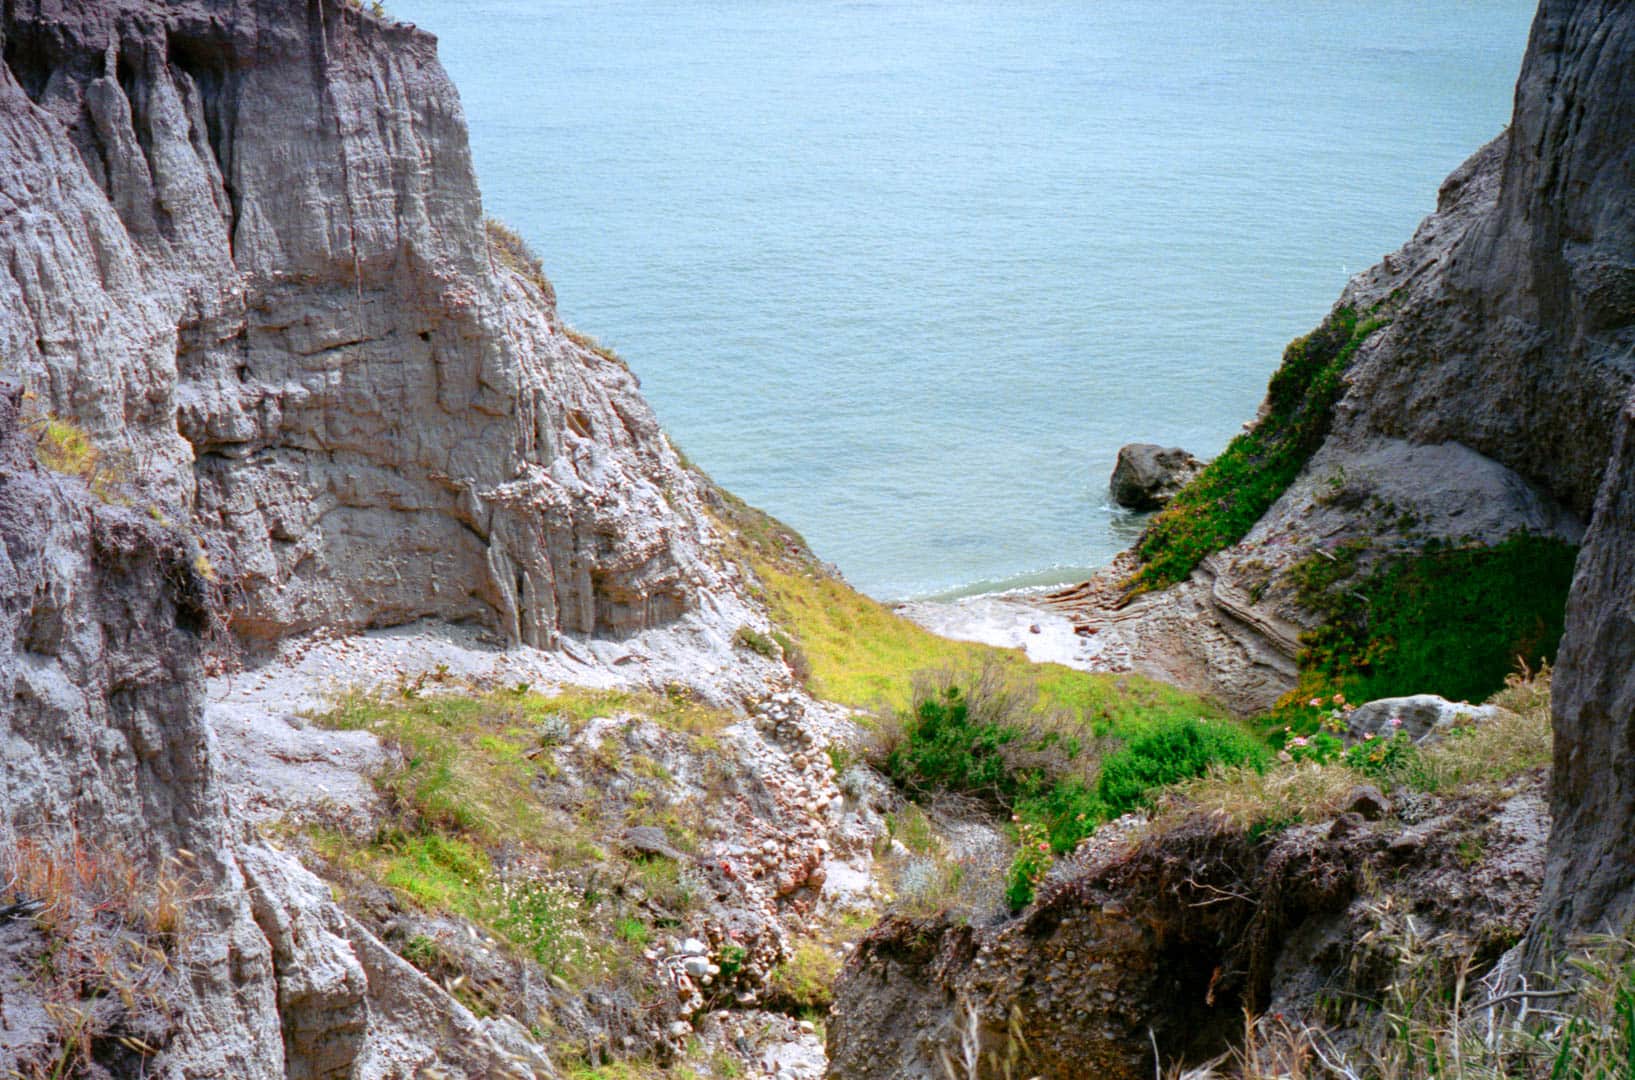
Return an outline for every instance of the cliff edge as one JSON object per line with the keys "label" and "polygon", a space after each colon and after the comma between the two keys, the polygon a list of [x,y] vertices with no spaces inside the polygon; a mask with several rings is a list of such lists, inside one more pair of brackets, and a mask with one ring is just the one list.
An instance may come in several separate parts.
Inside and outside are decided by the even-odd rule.
{"label": "cliff edge", "polygon": [[481,622],[511,640],[548,648],[563,634],[621,636],[674,620],[724,588],[705,551],[710,541],[692,477],[677,462],[624,364],[565,332],[543,275],[486,229],[458,97],[436,59],[432,36],[341,2],[291,3],[268,0],[20,0],[4,7],[0,131],[9,205],[0,226],[8,272],[0,278],[0,343],[6,373],[32,390],[36,411],[82,427],[137,501],[194,524],[233,597],[231,629],[252,648],[319,626],[345,631],[429,617]]}

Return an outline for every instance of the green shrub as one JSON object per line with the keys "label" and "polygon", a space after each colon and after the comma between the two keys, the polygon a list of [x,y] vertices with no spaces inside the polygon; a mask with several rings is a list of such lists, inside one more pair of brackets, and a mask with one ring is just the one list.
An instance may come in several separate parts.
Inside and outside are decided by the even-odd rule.
{"label": "green shrub", "polygon": [[1008,872],[1005,896],[1012,911],[1019,911],[1032,901],[1039,883],[1049,871],[1054,861],[1050,844],[1042,827],[1036,824],[1022,823],[1018,826],[1018,844],[1017,853]]}
{"label": "green shrub", "polygon": [[1019,799],[1016,804],[1016,814],[1025,821],[1037,823],[1044,828],[1052,850],[1059,855],[1070,852],[1080,841],[1111,816],[1095,787],[1076,779],[1065,779],[1057,782],[1040,794]]}
{"label": "green shrub", "polygon": [[734,642],[765,658],[775,660],[779,658],[781,651],[778,644],[771,636],[762,633],[746,625],[738,628],[734,635]]}
{"label": "green shrub", "polygon": [[790,957],[772,971],[769,981],[773,1001],[784,1008],[800,1012],[820,1013],[827,1010],[833,999],[833,990],[842,966],[839,957],[818,942],[808,939],[798,943]]}
{"label": "green shrub", "polygon": [[972,701],[955,685],[917,701],[911,722],[905,728],[903,743],[891,750],[886,759],[886,772],[900,785],[913,791],[952,790],[983,796],[997,802],[1008,802],[1026,782],[1010,768],[1001,748],[1023,735],[1020,726],[990,717],[972,716]]}
{"label": "green shrub", "polygon": [[1344,392],[1343,375],[1360,345],[1386,321],[1375,317],[1361,319],[1352,308],[1339,308],[1312,333],[1291,343],[1268,387],[1266,413],[1251,430],[1240,435],[1152,520],[1135,547],[1141,566],[1130,582],[1136,592],[1163,588],[1185,579],[1205,557],[1239,542],[1290,485],[1329,432],[1335,406]]}
{"label": "green shrub", "polygon": [[1337,691],[1354,702],[1419,693],[1434,693],[1455,701],[1479,701],[1499,690],[1518,663],[1537,669],[1559,646],[1577,551],[1573,546],[1553,538],[1518,533],[1497,545],[1456,547],[1433,544],[1417,554],[1379,565],[1360,582],[1353,580],[1358,558],[1350,551],[1335,561],[1314,555],[1295,570],[1301,602],[1322,616],[1323,626],[1305,636],[1300,685],[1280,704],[1279,719],[1301,730],[1312,727],[1315,713],[1308,703]]}
{"label": "green shrub", "polygon": [[1152,796],[1161,787],[1204,775],[1212,765],[1264,768],[1269,756],[1264,746],[1233,725],[1195,720],[1171,720],[1157,724],[1103,760],[1097,790],[1108,815],[1115,817],[1152,803]]}
{"label": "green shrub", "polygon": [[[914,706],[890,742],[881,767],[898,785],[915,794],[953,790],[978,797],[997,810],[1010,812],[1022,841],[1006,885],[1013,907],[1020,906],[1054,856],[1070,852],[1102,823],[1147,802],[1158,787],[1200,775],[1213,764],[1265,767],[1266,748],[1234,723],[1158,709],[1146,716],[1046,708],[1038,685],[1019,680],[992,665],[958,682],[947,676],[939,683],[918,681]],[[1105,747],[1123,742],[1117,750],[1104,756]]]}

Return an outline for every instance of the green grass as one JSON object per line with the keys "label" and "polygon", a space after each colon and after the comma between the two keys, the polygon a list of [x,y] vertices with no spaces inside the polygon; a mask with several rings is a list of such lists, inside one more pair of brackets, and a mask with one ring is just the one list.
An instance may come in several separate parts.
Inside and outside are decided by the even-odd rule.
{"label": "green grass", "polygon": [[[715,754],[714,734],[734,716],[698,703],[684,692],[656,693],[567,689],[553,697],[520,688],[477,694],[449,685],[430,693],[419,679],[389,696],[348,693],[316,721],[333,728],[371,731],[396,752],[392,763],[374,778],[392,808],[391,823],[366,840],[322,829],[311,836],[316,850],[328,863],[389,889],[407,905],[466,918],[576,987],[627,985],[638,997],[651,991],[642,981],[640,954],[652,935],[649,913],[589,881],[632,881],[669,912],[684,913],[696,905],[695,888],[672,859],[625,858],[604,848],[602,840],[630,823],[657,824],[685,851],[697,843],[673,809],[646,787],[575,811],[541,796],[539,784],[557,774],[556,749],[593,716],[643,718],[689,736],[702,756]],[[625,765],[623,739],[611,733],[602,745],[574,751],[580,767],[595,770],[603,759]],[[666,781],[656,761],[631,754],[629,765],[655,787]]]}
{"label": "green grass", "polygon": [[1578,549],[1554,538],[1517,534],[1493,546],[1430,546],[1411,555],[1388,559],[1357,580],[1361,549],[1353,545],[1331,559],[1316,554],[1294,569],[1300,602],[1323,617],[1323,626],[1305,636],[1299,685],[1280,704],[1276,720],[1308,731],[1323,710],[1310,707],[1309,700],[1340,693],[1353,702],[1430,692],[1455,701],[1479,701],[1500,689],[1519,664],[1535,670],[1556,653],[1563,630],[1565,605]]}
{"label": "green grass", "polygon": [[1150,804],[1161,788],[1200,775],[1217,765],[1263,768],[1270,757],[1264,745],[1231,720],[1188,712],[1129,714],[1116,720],[1061,707],[1019,675],[991,661],[981,670],[918,686],[913,706],[882,725],[878,758],[881,767],[900,787],[917,796],[950,790],[977,797],[1012,819],[1018,847],[1005,892],[1014,909],[1025,905],[1055,856],[1068,853],[1105,821]]}
{"label": "green grass", "polygon": [[927,671],[971,671],[989,662],[1034,681],[1046,703],[1110,724],[1162,714],[1218,714],[1218,710],[1193,695],[1143,676],[1085,673],[1059,665],[1031,663],[1021,651],[940,638],[834,578],[814,572],[789,571],[759,560],[754,567],[775,620],[799,653],[808,670],[807,685],[815,696],[860,708],[888,710],[909,707],[916,677]]}
{"label": "green grass", "polygon": [[1153,519],[1135,547],[1141,565],[1129,584],[1136,593],[1163,588],[1185,579],[1203,559],[1238,542],[1288,488],[1331,429],[1334,408],[1344,392],[1343,375],[1361,344],[1386,321],[1378,317],[1362,318],[1351,308],[1340,308],[1309,335],[1291,342],[1267,390],[1267,412],[1252,429],[1240,435]]}

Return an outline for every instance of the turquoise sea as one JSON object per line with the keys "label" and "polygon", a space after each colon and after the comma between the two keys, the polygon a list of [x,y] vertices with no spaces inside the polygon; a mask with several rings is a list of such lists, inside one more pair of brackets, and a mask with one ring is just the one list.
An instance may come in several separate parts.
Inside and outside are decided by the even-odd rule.
{"label": "turquoise sea", "polygon": [[386,0],[388,12],[439,34],[441,55],[462,93],[488,212],[511,223],[540,251],[568,321],[617,348],[631,363],[674,441],[727,487],[794,525],[857,586],[884,599],[943,595],[1070,579],[1108,560],[1140,524],[1107,507],[1104,485],[1119,444],[1145,439],[1213,454],[1252,416],[1285,343],[1318,323],[1350,276],[1402,243],[1433,204],[1440,180],[1506,123],[1533,6],[1523,0],[1283,0],[1279,2],[778,0]]}

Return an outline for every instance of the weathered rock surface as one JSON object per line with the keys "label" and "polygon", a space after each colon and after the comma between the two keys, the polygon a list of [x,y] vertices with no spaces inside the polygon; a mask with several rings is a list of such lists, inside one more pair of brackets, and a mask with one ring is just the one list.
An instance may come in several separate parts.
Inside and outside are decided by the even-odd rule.
{"label": "weathered rock surface", "polygon": [[[128,1068],[161,1077],[388,1076],[428,1063],[454,1076],[537,1075],[493,1070],[512,1060],[463,1007],[434,985],[403,1008],[395,971],[376,979],[356,955],[369,936],[347,922],[323,886],[293,862],[246,839],[230,815],[215,736],[203,719],[203,662],[216,602],[186,531],[97,498],[80,482],[45,472],[33,461],[34,435],[19,425],[19,393],[0,397],[0,713],[0,860],[9,865],[30,845],[86,867],[123,867],[150,884],[160,872],[175,874],[188,900],[169,963],[189,976],[166,986],[163,1003],[111,1014],[105,1006],[86,1031],[92,1046],[120,1055],[119,1037],[135,1035],[152,1050]],[[29,973],[6,970],[0,1066],[27,1074],[62,1054],[64,1033],[57,1023],[30,1024],[43,990]],[[84,989],[88,1001],[121,999],[92,972]],[[44,926],[20,933],[19,957],[43,945]],[[132,893],[120,918],[140,921],[148,897]],[[447,1047],[445,1033],[464,1024],[470,1037]]]}
{"label": "weathered rock surface", "polygon": [[1635,920],[1635,764],[1630,757],[1635,740],[1635,405],[1622,413],[1617,443],[1578,566],[1568,606],[1568,621],[1553,685],[1554,755],[1552,806],[1555,821],[1539,924],[1531,938],[1530,957],[1542,965],[1555,947],[1581,933],[1624,932]]}
{"label": "weathered rock surface", "polygon": [[[268,646],[313,627],[344,632],[431,617],[485,626],[502,639],[611,662],[629,636],[680,621],[697,640],[679,664],[727,656],[746,609],[707,551],[713,541],[693,475],[679,466],[624,364],[566,334],[543,276],[485,229],[458,101],[425,34],[334,0],[21,0],[0,12],[0,160],[7,176],[0,225],[0,385],[0,856],[109,859],[145,882],[178,873],[189,898],[169,963],[188,975],[131,1004],[92,977],[82,1003],[49,1001],[27,967],[0,963],[0,1071],[51,1072],[68,1037],[56,1005],[83,1007],[96,1059],[117,1074],[184,1077],[550,1076],[552,1067],[516,1023],[479,1019],[345,915],[300,864],[249,837],[235,811],[268,818],[338,798],[367,818],[373,797],[357,773],[379,756],[367,735],[297,740],[260,718],[245,719],[228,762],[204,711],[206,654]],[[47,416],[86,430],[103,454],[93,485],[40,470],[33,446]],[[24,959],[50,946],[51,924],[7,921],[8,955]]]}
{"label": "weathered rock surface", "polygon": [[1345,719],[1347,740],[1354,742],[1371,737],[1390,737],[1400,731],[1418,744],[1433,739],[1456,725],[1476,723],[1494,718],[1502,711],[1498,706],[1451,702],[1437,695],[1423,694],[1403,697],[1378,699],[1361,705]]}
{"label": "weathered rock surface", "polygon": [[1198,817],[1145,838],[1089,845],[1068,867],[1058,867],[1037,901],[1018,918],[987,926],[961,925],[950,919],[888,918],[866,937],[843,975],[827,1032],[832,1078],[942,1080],[975,1041],[982,1080],[1012,1075],[1129,1080],[1154,1076],[1153,1047],[1168,1066],[1213,1057],[1243,1025],[1243,1008],[1317,1019],[1324,1001],[1378,1000],[1407,963],[1454,961],[1473,955],[1490,964],[1522,934],[1536,902],[1548,824],[1543,777],[1534,772],[1510,795],[1415,800],[1398,808],[1399,819],[1369,822],[1360,812],[1288,829],[1268,842],[1213,818]]}
{"label": "weathered rock surface", "polygon": [[431,36],[335,0],[21,0],[4,8],[5,71],[0,71],[0,161],[6,169],[8,211],[0,222],[0,352],[50,413],[74,419],[121,459],[137,499],[195,524],[235,598],[232,629],[253,645],[313,627],[366,628],[429,616],[481,622],[515,640],[548,647],[563,633],[621,635],[675,619],[720,583],[704,552],[708,535],[691,475],[679,466],[624,365],[567,337],[546,284],[488,242],[457,95],[438,64]]}
{"label": "weathered rock surface", "polygon": [[1115,504],[1129,509],[1147,511],[1160,509],[1187,483],[1195,477],[1204,464],[1185,450],[1177,447],[1167,448],[1155,444],[1137,443],[1120,447],[1110,481],[1110,492]]}

